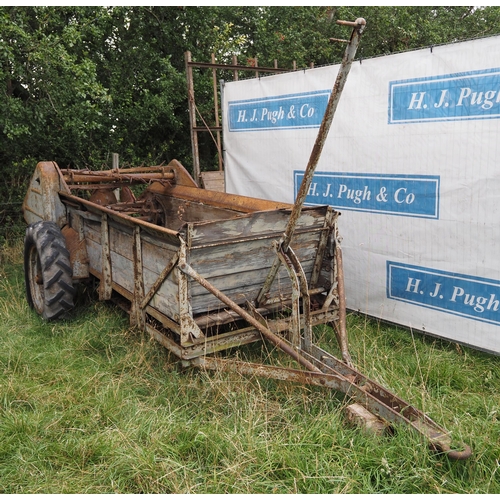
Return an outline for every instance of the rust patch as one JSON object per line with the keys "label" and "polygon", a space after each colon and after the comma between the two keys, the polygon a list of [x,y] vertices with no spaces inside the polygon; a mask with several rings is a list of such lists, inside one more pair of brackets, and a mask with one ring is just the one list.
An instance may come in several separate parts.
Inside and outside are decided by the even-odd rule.
{"label": "rust patch", "polygon": [[99,189],[94,192],[90,198],[90,201],[100,206],[106,206],[118,203],[117,202],[117,199],[112,189]]}
{"label": "rust patch", "polygon": [[65,238],[66,246],[70,254],[70,261],[73,271],[73,279],[77,280],[84,279],[89,277],[89,260],[87,252],[86,244],[84,239],[80,239],[77,231],[69,226],[65,226],[62,230],[63,237]]}

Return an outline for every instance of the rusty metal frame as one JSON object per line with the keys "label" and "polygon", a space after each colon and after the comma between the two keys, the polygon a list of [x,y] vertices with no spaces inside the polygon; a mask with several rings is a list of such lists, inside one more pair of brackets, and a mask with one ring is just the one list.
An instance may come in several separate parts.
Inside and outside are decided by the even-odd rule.
{"label": "rusty metal frame", "polygon": [[[193,161],[193,176],[196,182],[200,184],[201,171],[199,157],[198,136],[198,132],[216,132],[216,137],[214,140],[218,153],[218,161],[219,171],[223,171],[223,166],[221,136],[222,128],[219,123],[219,118],[218,114],[219,108],[219,98],[217,92],[217,75],[216,70],[226,70],[233,71],[236,81],[238,71],[255,72],[257,78],[260,73],[281,73],[291,71],[290,70],[277,67],[277,60],[274,67],[261,67],[257,65],[257,59],[254,60],[255,66],[250,66],[238,65],[233,60],[233,64],[223,64],[215,62],[215,55],[212,54],[211,63],[195,62],[191,60],[191,51],[185,51],[185,62],[187,85],[187,91]],[[203,68],[212,70],[213,89],[215,126],[209,126],[200,114],[200,117],[203,122],[203,127],[198,127],[196,117],[199,112],[195,101],[195,97],[193,73],[193,68]]]}
{"label": "rusty metal frame", "polygon": [[257,313],[255,308],[248,303],[249,312],[239,306],[223,293],[198,274],[181,256],[178,270],[201,285],[252,326],[266,339],[301,365],[304,369],[300,370],[291,368],[258,364],[230,359],[200,356],[185,360],[184,364],[205,369],[232,371],[246,375],[253,375],[299,383],[319,386],[342,392],[380,418],[392,424],[408,426],[426,437],[432,448],[445,453],[452,459],[466,459],[473,453],[468,445],[461,445],[463,450],[453,449],[450,433],[436,423],[422,412],[360,373],[347,363],[343,363],[330,354],[311,343],[303,347],[295,345],[296,340],[288,341],[272,332],[265,319]]}
{"label": "rusty metal frame", "polygon": [[[470,447],[462,444],[463,451],[452,449],[453,443],[449,432],[440,426],[422,412],[355,370],[344,365],[339,367],[339,361],[324,351],[318,350],[310,358],[315,370],[300,370],[291,368],[258,364],[230,359],[205,356],[190,360],[189,364],[198,368],[236,372],[242,375],[248,375],[269,378],[302,384],[315,385],[344,393],[374,414],[384,420],[393,424],[406,426],[426,437],[433,449],[447,454],[449,458],[457,460],[469,458],[472,453]],[[301,351],[300,355],[307,359],[309,354]],[[316,366],[321,365],[321,370]],[[318,361],[319,357],[323,362]]]}
{"label": "rusty metal frame", "polygon": [[313,371],[318,371],[318,369],[302,356],[281,337],[272,332],[268,327],[264,325],[257,319],[233,301],[201,276],[186,262],[183,262],[180,258],[179,265],[179,270],[196,281],[221,301],[234,311],[257,330],[268,340],[277,347],[281,349],[306,368]]}
{"label": "rusty metal frame", "polygon": [[[450,435],[424,414],[355,370],[351,365],[345,325],[345,304],[343,288],[342,256],[336,221],[338,213],[327,211],[319,239],[320,249],[314,258],[314,268],[326,259],[330,259],[330,290],[317,287],[309,289],[303,269],[291,246],[285,251],[276,239],[273,244],[277,257],[287,269],[293,288],[291,304],[292,316],[270,320],[264,316],[272,310],[272,303],[260,308],[255,304],[248,302],[242,308],[197,272],[188,262],[188,245],[177,232],[116,211],[111,207],[101,206],[73,195],[64,190],[59,193],[68,204],[71,214],[100,223],[102,268],[100,273],[92,270],[101,281],[100,299],[110,298],[113,290],[131,301],[130,315],[131,323],[143,328],[186,364],[206,369],[221,369],[300,383],[316,385],[342,392],[380,418],[396,425],[404,424],[421,433],[435,449],[447,453],[450,458],[464,459],[471,455],[470,447],[464,446],[462,451],[453,449]],[[190,281],[194,281],[205,288],[227,307],[225,314],[246,324],[238,330],[207,337],[202,326],[193,316],[189,300]],[[110,222],[123,224],[131,230],[133,246],[133,266],[134,282],[132,291],[126,290],[112,281],[110,234]],[[145,295],[142,262],[142,231],[176,239],[181,244]],[[210,356],[214,352],[265,339],[303,367],[299,369],[263,365]],[[176,273],[179,293],[179,317],[177,322],[152,307],[150,302],[172,272]],[[335,326],[343,361],[337,359],[314,344],[312,337],[312,324],[330,323]],[[318,311],[310,312],[310,296],[319,292],[325,299]],[[171,337],[168,330],[180,336],[180,342]],[[150,318],[156,319],[163,325],[163,329],[153,323]],[[80,205],[86,206],[89,211],[83,212]],[[295,335],[285,338],[291,329]],[[190,238],[189,226],[186,235]],[[91,186],[85,183],[83,189]]]}
{"label": "rusty metal frame", "polygon": [[[181,165],[120,170],[115,159],[113,170],[97,173],[56,169],[60,178],[58,194],[68,210],[68,220],[77,220],[76,228],[68,238],[83,238],[83,218],[100,224],[101,265],[89,265],[89,272],[100,278],[99,299],[110,300],[114,291],[131,302],[129,312],[131,323],[144,329],[188,365],[205,369],[224,370],[319,386],[342,392],[380,418],[393,424],[409,426],[424,436],[432,447],[455,459],[465,459],[471,455],[470,447],[464,445],[462,450],[453,449],[451,435],[423,413],[366,377],[353,368],[348,350],[342,253],[336,222],[338,214],[330,208],[322,214],[324,221],[313,228],[312,232],[320,231],[309,284],[303,268],[291,244],[296,228],[318,159],[364,25],[364,20],[357,20],[353,23],[343,23],[354,29],[338,76],[296,201],[293,206],[241,197],[236,200],[229,195],[224,199],[217,193],[202,192]],[[214,207],[232,209],[245,214],[265,210],[292,209],[284,235],[267,233],[266,239],[278,238],[271,243],[276,255],[264,285],[253,303],[248,300],[241,306],[202,276],[189,262],[190,250],[210,247],[213,243],[192,245],[195,229],[190,222],[179,232],[144,220],[147,214],[156,221],[156,207],[151,206],[134,218],[123,210],[123,204],[100,204],[75,196],[71,190],[104,191],[119,188],[135,183],[151,183],[146,194],[178,196],[184,200],[203,202]],[[303,369],[272,366],[210,356],[214,352],[251,342],[265,339],[288,356]],[[200,285],[227,307],[218,318],[238,322],[237,330],[209,333],[211,318],[194,316],[190,300],[191,284]],[[110,231],[124,230],[132,238],[133,284],[128,291],[130,280],[121,285],[113,281]],[[165,247],[173,247],[174,253],[146,294],[143,264],[143,231],[149,239],[159,237],[165,239]],[[342,355],[342,362],[314,344],[312,326],[321,322],[333,324]],[[162,312],[149,304],[172,273],[178,296],[178,311],[168,318],[173,309]],[[281,265],[285,266],[291,285],[291,293],[287,288],[285,305],[281,296],[268,301],[267,295]],[[330,268],[330,282],[322,289],[320,279],[323,263],[328,261]],[[320,296],[319,309],[311,311],[311,296]],[[283,314],[283,306],[291,305],[290,315]],[[245,239],[235,238],[228,241],[242,243]],[[216,319],[212,326],[220,326]]]}
{"label": "rusty metal frame", "polygon": [[289,338],[292,344],[296,346],[301,346],[301,335],[300,306],[301,288],[298,275],[292,263],[286,254],[278,249],[278,243],[275,241],[273,246],[277,252],[278,257],[285,267],[288,273],[292,286],[292,295],[291,293],[292,308],[289,332]]}

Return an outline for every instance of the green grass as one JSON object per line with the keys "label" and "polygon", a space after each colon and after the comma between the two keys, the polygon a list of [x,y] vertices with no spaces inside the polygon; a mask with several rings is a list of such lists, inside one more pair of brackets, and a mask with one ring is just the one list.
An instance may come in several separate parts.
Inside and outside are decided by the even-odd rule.
{"label": "green grass", "polygon": [[[453,432],[455,439],[472,444],[474,454],[468,461],[456,462],[430,452],[422,438],[402,428],[391,438],[371,436],[346,424],[343,411],[348,402],[342,394],[275,381],[193,369],[182,370],[173,356],[142,332],[130,328],[126,317],[113,306],[83,298],[68,322],[45,323],[27,307],[24,292],[21,244],[5,244],[0,256],[0,493],[424,493],[500,493],[500,358],[353,315],[348,317],[351,352],[359,370],[429,414],[438,423]],[[319,329],[320,341],[331,345],[330,352],[337,352],[331,329]],[[254,357],[260,348],[245,348],[244,353]]]}

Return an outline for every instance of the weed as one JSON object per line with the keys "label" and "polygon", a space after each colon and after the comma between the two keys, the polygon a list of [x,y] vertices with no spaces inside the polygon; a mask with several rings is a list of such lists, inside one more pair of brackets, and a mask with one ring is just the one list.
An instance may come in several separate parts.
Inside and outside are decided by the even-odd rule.
{"label": "weed", "polygon": [[[21,243],[12,242],[2,254],[0,273],[0,493],[8,493],[366,493],[500,493],[500,363],[496,357],[353,314],[347,316],[351,351],[359,370],[429,414],[436,421],[452,431],[457,440],[472,443],[474,454],[467,462],[453,462],[428,450],[426,442],[406,428],[398,429],[393,437],[375,437],[348,426],[342,414],[348,399],[318,387],[306,387],[229,373],[179,369],[174,358],[144,333],[130,328],[126,317],[110,305],[86,299],[66,322],[45,323],[27,307],[24,297]],[[247,346],[237,354],[244,359],[267,358],[269,362],[286,363],[285,357],[269,346]],[[321,346],[338,356],[334,333],[326,326],[316,331]]]}

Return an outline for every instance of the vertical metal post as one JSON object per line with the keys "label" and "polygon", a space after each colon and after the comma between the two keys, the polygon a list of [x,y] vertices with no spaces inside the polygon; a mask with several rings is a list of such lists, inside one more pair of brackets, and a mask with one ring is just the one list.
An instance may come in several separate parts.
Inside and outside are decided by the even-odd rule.
{"label": "vertical metal post", "polygon": [[187,51],[185,54],[186,71],[187,79],[187,86],[188,100],[190,124],[193,162],[193,178],[199,186],[200,174],[199,154],[198,143],[198,138],[196,128],[196,110],[194,96],[194,86],[192,70],[191,66],[189,64],[191,61],[191,52]]}
{"label": "vertical metal post", "polygon": [[[224,112],[224,98],[225,82],[222,78],[219,82],[220,90],[221,113],[223,116]],[[222,136],[221,140],[221,144],[220,155],[222,159],[222,163],[224,166],[225,162],[225,151],[223,148],[223,141],[224,137]],[[224,174],[224,192],[225,190],[226,182],[225,171],[223,167],[222,171]]]}
{"label": "vertical metal post", "polygon": [[101,280],[99,286],[99,300],[110,300],[112,293],[112,266],[111,262],[108,218],[106,213],[102,213],[101,222],[101,243],[102,247],[101,254],[102,263],[101,276]]}
{"label": "vertical metal post", "polygon": [[134,268],[134,292],[131,307],[130,319],[131,325],[135,326],[136,325],[141,328],[144,328],[145,324],[145,310],[141,306],[144,296],[143,264],[142,255],[142,247],[140,226],[136,225],[134,229],[133,234],[133,254],[134,258],[133,262]]}
{"label": "vertical metal post", "polygon": [[[217,80],[217,75],[215,67],[212,69],[213,83],[214,100],[215,118],[215,124],[218,128],[220,124],[219,115],[218,97]],[[223,171],[221,144],[221,134],[219,130],[217,130],[217,145],[218,157],[219,171]],[[216,54],[212,53],[211,58],[213,64],[215,64],[215,55]]]}

